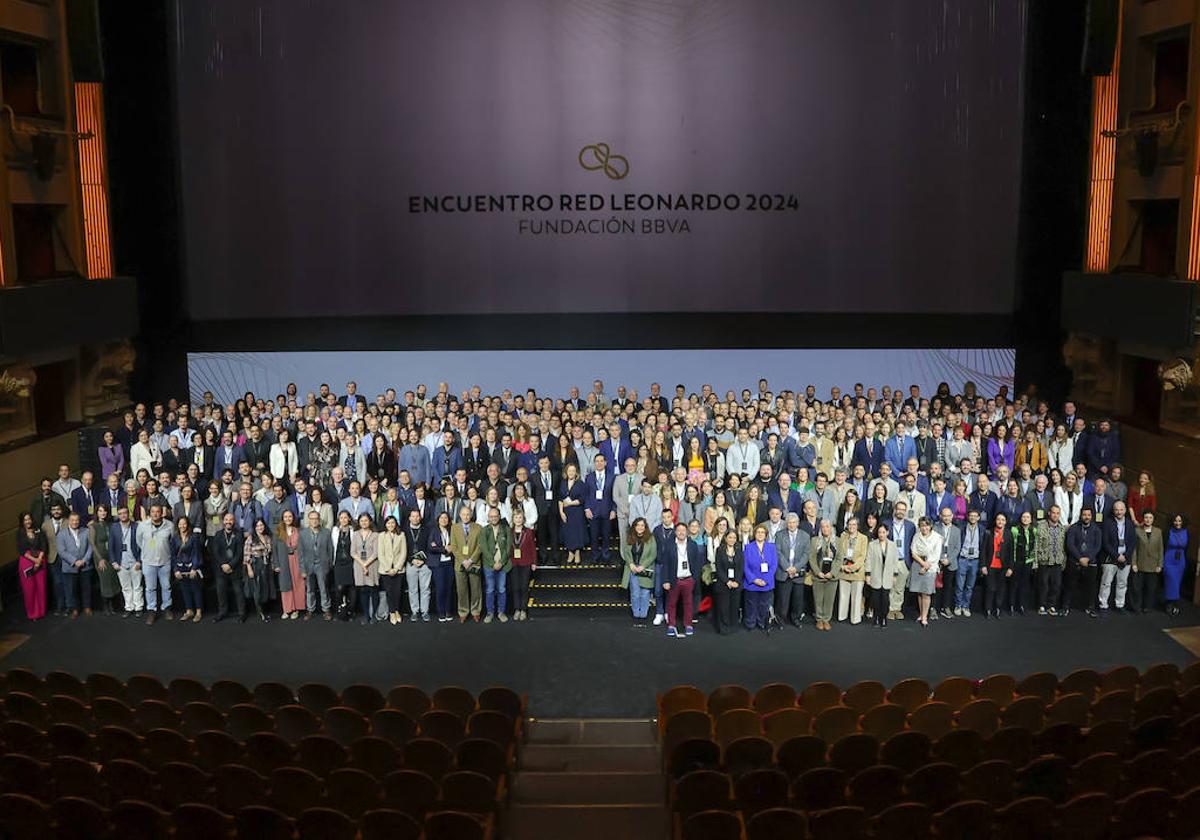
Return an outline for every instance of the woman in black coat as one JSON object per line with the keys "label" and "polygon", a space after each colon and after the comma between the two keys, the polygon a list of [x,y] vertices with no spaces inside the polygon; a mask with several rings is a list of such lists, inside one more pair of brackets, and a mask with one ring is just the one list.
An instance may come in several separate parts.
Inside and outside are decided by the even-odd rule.
{"label": "woman in black coat", "polygon": [[367,472],[369,477],[377,479],[386,487],[395,487],[397,483],[397,462],[395,456],[382,433],[377,432],[373,439],[371,452],[366,457]]}
{"label": "woman in black coat", "polygon": [[738,611],[741,600],[741,591],[743,572],[743,548],[735,529],[729,529],[725,534],[721,545],[716,548],[714,559],[714,577],[712,586],[714,626],[718,634],[729,634],[739,629]]}
{"label": "woman in black coat", "polygon": [[979,573],[985,580],[984,618],[1000,619],[1000,607],[1005,601],[1008,582],[1013,573],[1013,538],[1004,513],[995,514],[994,524],[983,540]]}
{"label": "woman in black coat", "polygon": [[887,489],[884,484],[879,483],[874,486],[871,497],[863,505],[863,520],[868,515],[873,514],[878,522],[886,522],[891,520],[893,516],[893,504],[886,498]]}

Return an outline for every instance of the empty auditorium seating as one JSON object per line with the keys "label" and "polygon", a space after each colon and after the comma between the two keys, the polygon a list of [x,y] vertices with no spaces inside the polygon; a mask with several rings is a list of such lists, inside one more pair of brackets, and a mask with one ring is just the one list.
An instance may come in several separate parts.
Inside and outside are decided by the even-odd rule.
{"label": "empty auditorium seating", "polygon": [[525,698],[496,686],[476,696],[459,687],[445,687],[429,695],[414,686],[398,686],[387,693],[363,684],[340,690],[312,682],[296,690],[276,682],[247,686],[227,679],[209,686],[187,678],[166,683],[142,674],[125,682],[100,673],[81,680],[59,671],[42,676],[17,668],[0,677],[0,834],[15,837],[91,838],[113,836],[163,837],[346,838],[492,837],[497,833],[525,713]]}
{"label": "empty auditorium seating", "polygon": [[760,838],[781,830],[794,837],[1033,838],[1070,836],[1080,840],[1145,836],[1180,838],[1200,836],[1200,663],[1183,670],[1165,663],[1140,672],[1126,665],[1104,673],[1082,669],[1060,678],[1044,672],[1020,678],[1001,674],[975,681],[953,676],[935,685],[908,678],[889,688],[869,680],[842,690],[826,681],[799,688],[776,682],[760,689],[726,684],[708,694],[693,686],[679,686],[659,696],[659,726],[676,838]]}

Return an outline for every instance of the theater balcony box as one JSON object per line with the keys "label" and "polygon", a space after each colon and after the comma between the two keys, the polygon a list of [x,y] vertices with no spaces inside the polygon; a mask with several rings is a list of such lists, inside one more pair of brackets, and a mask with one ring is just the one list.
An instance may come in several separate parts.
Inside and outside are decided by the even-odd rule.
{"label": "theater balcony box", "polygon": [[72,345],[82,345],[135,336],[139,330],[136,280],[127,276],[97,280],[71,278],[49,280],[30,285],[0,288],[0,356],[20,356]]}
{"label": "theater balcony box", "polygon": [[1065,331],[1115,339],[1129,352],[1152,358],[1165,358],[1193,347],[1197,328],[1197,307],[1200,303],[1196,282],[1129,272],[1098,274],[1066,272],[1062,287],[1062,326]]}

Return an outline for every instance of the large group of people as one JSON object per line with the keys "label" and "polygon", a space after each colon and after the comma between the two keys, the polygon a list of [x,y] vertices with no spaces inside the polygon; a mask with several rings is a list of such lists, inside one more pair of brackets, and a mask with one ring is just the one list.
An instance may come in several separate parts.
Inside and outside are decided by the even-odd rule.
{"label": "large group of people", "polygon": [[1185,517],[1159,512],[1152,475],[1122,469],[1119,431],[1105,418],[1088,421],[1067,401],[1058,412],[1031,396],[981,395],[970,381],[956,394],[943,382],[933,394],[883,387],[772,392],[766,382],[722,397],[711,388],[607,392],[601,379],[561,397],[470,389],[454,395],[447,384],[365,398],[350,381],[339,396],[325,384],[303,397],[294,383],[274,399],[249,394],[227,406],[205,393],[200,401],[137,405],[104,435],[93,466],[76,477],[67,464],[42,482],[18,528],[19,573],[28,617],[105,615],[198,622],[216,606],[212,619],[353,620],[376,623],[527,620],[531,577],[543,566],[620,565],[635,622],[664,627],[669,637],[691,637],[704,611],[717,632],[868,623],[879,628],[910,615],[924,627],[938,620],[1065,614],[1080,608],[1090,616],[1157,609],[1178,613],[1190,545]]}

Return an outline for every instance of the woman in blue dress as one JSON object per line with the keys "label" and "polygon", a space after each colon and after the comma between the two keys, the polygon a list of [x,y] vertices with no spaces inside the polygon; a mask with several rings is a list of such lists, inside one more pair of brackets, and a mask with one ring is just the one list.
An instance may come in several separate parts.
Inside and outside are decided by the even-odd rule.
{"label": "woman in blue dress", "polygon": [[1186,521],[1182,515],[1176,514],[1172,519],[1166,537],[1166,544],[1164,553],[1163,582],[1167,613],[1174,616],[1180,614],[1180,587],[1186,566],[1186,556],[1188,545],[1188,534]]}
{"label": "woman in blue dress", "polygon": [[561,539],[567,554],[566,564],[580,564],[580,550],[589,542],[584,512],[584,484],[579,478],[578,465],[568,462],[565,468],[560,490],[559,512],[562,522]]}

